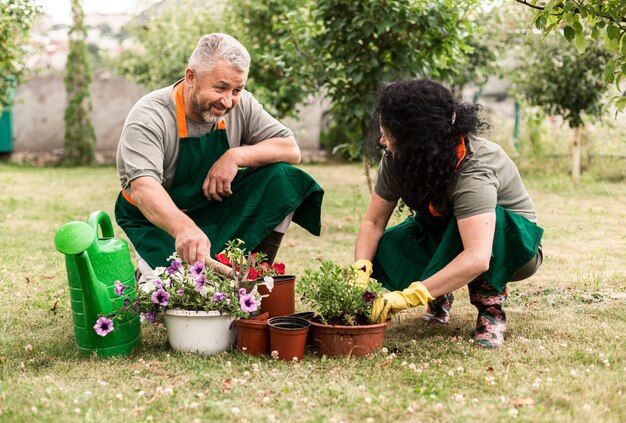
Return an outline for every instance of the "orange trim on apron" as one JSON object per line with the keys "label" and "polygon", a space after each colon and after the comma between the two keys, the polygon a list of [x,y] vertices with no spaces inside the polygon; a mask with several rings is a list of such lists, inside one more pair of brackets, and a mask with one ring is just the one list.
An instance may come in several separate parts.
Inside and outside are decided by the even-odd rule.
{"label": "orange trim on apron", "polygon": [[[465,139],[463,135],[457,137],[459,143],[456,148],[456,155],[458,160],[454,170],[457,171],[463,159],[465,158],[467,150],[466,151]],[[438,217],[442,215],[436,211],[433,205],[432,201],[430,201],[428,209],[432,216]]]}
{"label": "orange trim on apron", "polygon": [[123,188],[122,191],[121,191],[124,198],[127,202],[136,207],[138,206],[136,204],[132,199],[131,197]]}
{"label": "orange trim on apron", "polygon": [[184,81],[179,84],[177,89],[176,96],[176,116],[178,132],[179,138],[187,138],[188,136],[185,111],[184,107],[183,94]]}
{"label": "orange trim on apron", "polygon": [[[184,105],[183,94],[184,81],[179,84],[179,85],[176,89],[176,118],[177,122],[178,132],[179,139],[184,138],[188,138],[188,134],[186,122],[186,118]],[[225,130],[226,128],[225,120],[223,118],[217,125],[217,129],[221,130]]]}

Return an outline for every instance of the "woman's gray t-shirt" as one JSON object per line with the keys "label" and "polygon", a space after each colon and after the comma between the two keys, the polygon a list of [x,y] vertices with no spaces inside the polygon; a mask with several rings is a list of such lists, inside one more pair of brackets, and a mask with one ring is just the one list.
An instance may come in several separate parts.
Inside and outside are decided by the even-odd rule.
{"label": "woman's gray t-shirt", "polygon": [[[452,205],[453,213],[457,220],[489,212],[494,212],[497,205],[525,217],[532,222],[537,222],[537,217],[534,205],[522,182],[518,169],[503,149],[497,144],[484,139],[472,137],[466,145],[467,151],[466,156],[459,167],[456,178],[448,192],[448,201]],[[399,198],[393,188],[389,169],[388,158],[384,157],[381,161],[375,186],[375,192],[381,197],[389,201],[397,201]]]}

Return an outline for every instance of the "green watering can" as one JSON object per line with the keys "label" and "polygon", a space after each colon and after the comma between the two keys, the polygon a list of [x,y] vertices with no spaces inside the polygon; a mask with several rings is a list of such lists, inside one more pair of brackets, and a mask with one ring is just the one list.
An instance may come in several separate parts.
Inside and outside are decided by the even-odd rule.
{"label": "green watering can", "polygon": [[[119,280],[124,286],[131,286],[134,297],[129,298],[133,303],[136,299],[136,283],[134,277],[134,267],[131,261],[128,244],[124,239],[115,237],[110,218],[104,211],[95,211],[88,217],[87,223],[78,221],[66,223],[57,232],[54,239],[57,250],[66,255],[66,264],[70,293],[76,343],[80,353],[86,355],[94,353],[104,357],[129,354],[141,341],[140,322],[139,316],[133,313],[120,313],[121,319],[113,319],[114,330],[105,336],[99,336],[93,328],[99,317],[123,310],[124,298],[114,293],[115,281]],[[97,236],[100,227],[102,237]]]}

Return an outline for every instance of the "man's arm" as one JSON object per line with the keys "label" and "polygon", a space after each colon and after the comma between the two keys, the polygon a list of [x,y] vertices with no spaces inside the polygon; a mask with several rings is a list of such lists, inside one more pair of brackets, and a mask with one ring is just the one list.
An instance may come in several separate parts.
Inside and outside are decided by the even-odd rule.
{"label": "man's arm", "polygon": [[206,235],[188,216],[178,209],[167,192],[154,178],[148,176],[137,178],[131,181],[131,197],[139,209],[150,222],[165,231],[175,239],[175,247],[182,260],[188,263],[199,261],[204,262],[205,257],[210,251],[210,241]]}
{"label": "man's arm", "polygon": [[221,201],[223,196],[232,196],[231,183],[235,176],[239,167],[257,167],[280,162],[291,164],[299,164],[301,157],[300,150],[293,136],[281,138],[271,138],[252,145],[245,145],[228,149],[213,165],[209,171],[202,187],[204,195],[210,200]]}

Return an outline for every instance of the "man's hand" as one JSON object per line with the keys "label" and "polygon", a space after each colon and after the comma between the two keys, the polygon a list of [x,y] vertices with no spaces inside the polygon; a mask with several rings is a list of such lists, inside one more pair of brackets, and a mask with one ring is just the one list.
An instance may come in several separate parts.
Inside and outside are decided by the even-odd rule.
{"label": "man's hand", "polygon": [[365,259],[360,259],[355,262],[352,266],[355,272],[357,286],[362,287],[363,289],[367,288],[369,280],[373,270],[372,264],[369,260]]}
{"label": "man's hand", "polygon": [[175,247],[177,252],[183,261],[187,263],[192,264],[198,261],[204,263],[206,255],[210,253],[210,249],[211,245],[209,240],[205,233],[199,228],[194,225],[186,228],[175,236]]}
{"label": "man's hand", "polygon": [[390,318],[393,314],[406,309],[420,305],[423,305],[434,299],[424,285],[417,280],[402,291],[397,291],[385,293],[382,297],[376,298],[372,306],[371,317],[372,322],[377,323],[383,322]]}
{"label": "man's hand", "polygon": [[232,195],[231,184],[237,173],[238,169],[238,163],[233,157],[233,153],[230,153],[235,149],[232,149],[227,151],[212,165],[202,186],[203,193],[207,199],[212,200],[222,201],[222,197],[228,197]]}

